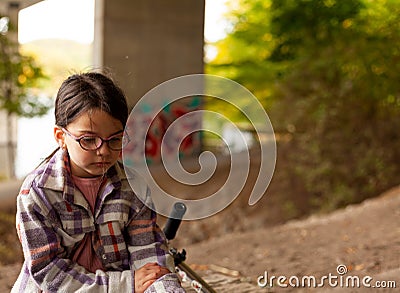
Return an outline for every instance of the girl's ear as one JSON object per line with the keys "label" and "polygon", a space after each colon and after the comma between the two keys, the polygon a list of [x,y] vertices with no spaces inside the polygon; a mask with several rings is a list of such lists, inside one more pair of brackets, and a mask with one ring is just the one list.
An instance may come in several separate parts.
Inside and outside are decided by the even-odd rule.
{"label": "girl's ear", "polygon": [[61,128],[57,126],[55,126],[54,129],[54,137],[56,141],[60,148],[64,148],[66,147],[65,142],[65,135]]}

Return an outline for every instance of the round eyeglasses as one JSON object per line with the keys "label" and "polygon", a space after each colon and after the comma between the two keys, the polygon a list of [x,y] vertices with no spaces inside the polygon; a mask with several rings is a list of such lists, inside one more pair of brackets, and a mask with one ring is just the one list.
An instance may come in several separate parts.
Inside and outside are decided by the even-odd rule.
{"label": "round eyeglasses", "polygon": [[129,142],[129,138],[128,138],[127,134],[120,133],[113,135],[108,138],[104,139],[98,136],[87,135],[85,134],[78,137],[74,135],[64,128],[62,128],[62,131],[78,142],[82,149],[89,151],[94,151],[100,149],[104,142],[106,142],[108,146],[111,150],[118,151],[122,150]]}

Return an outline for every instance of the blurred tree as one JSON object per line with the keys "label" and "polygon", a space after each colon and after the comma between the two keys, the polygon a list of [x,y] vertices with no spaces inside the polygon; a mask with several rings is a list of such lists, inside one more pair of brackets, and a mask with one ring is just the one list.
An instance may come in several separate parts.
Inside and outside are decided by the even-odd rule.
{"label": "blurred tree", "polygon": [[36,65],[32,57],[20,54],[17,42],[8,36],[13,32],[13,24],[8,23],[8,17],[0,17],[1,21],[0,36],[0,110],[4,110],[7,116],[6,120],[8,156],[10,160],[10,172],[11,176],[15,176],[15,172],[13,167],[15,156],[15,147],[12,138],[12,125],[11,120],[14,115],[18,116],[31,117],[43,115],[47,112],[50,107],[50,99],[45,97],[40,97],[38,92],[35,87],[41,79],[45,78],[41,68]]}
{"label": "blurred tree", "polygon": [[[269,13],[271,3],[269,0],[263,1],[258,0],[254,1],[241,0],[229,2],[231,6],[229,10],[232,12],[226,16],[231,24],[232,29],[225,38],[211,45],[217,47],[217,57],[206,65],[206,69],[207,73],[219,75],[235,80],[247,88],[251,90],[254,95],[259,98],[260,102],[266,107],[271,106],[272,89],[273,85],[281,71],[285,69],[285,64],[272,63],[269,58],[274,48],[276,42],[271,33],[271,16]],[[235,121],[245,121],[244,117],[240,115],[240,111],[227,107],[223,102],[213,99],[206,104],[211,109],[225,114]],[[245,100],[242,104],[246,104]]]}
{"label": "blurred tree", "polygon": [[372,196],[400,182],[400,133],[400,86],[397,81],[400,53],[400,3],[396,1],[382,1],[352,0],[346,1],[324,0],[238,0],[237,9],[231,14],[232,30],[225,39],[217,43],[218,55],[207,67],[207,71],[232,78],[252,90],[268,109],[275,128],[291,130],[292,138],[288,155],[289,165],[285,171],[292,182],[302,185],[313,203],[319,207],[334,208]]}

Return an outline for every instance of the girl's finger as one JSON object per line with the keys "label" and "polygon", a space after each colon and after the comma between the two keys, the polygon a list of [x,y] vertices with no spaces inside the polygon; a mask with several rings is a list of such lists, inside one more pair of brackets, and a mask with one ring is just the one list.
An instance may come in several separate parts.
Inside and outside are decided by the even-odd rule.
{"label": "girl's finger", "polygon": [[143,283],[142,288],[143,286],[143,290],[145,290],[152,285],[155,281],[156,280],[148,280],[150,281],[145,281],[147,282]]}
{"label": "girl's finger", "polygon": [[171,273],[167,268],[161,267],[160,268],[160,269],[157,274],[158,278],[160,278],[160,277],[165,275]]}

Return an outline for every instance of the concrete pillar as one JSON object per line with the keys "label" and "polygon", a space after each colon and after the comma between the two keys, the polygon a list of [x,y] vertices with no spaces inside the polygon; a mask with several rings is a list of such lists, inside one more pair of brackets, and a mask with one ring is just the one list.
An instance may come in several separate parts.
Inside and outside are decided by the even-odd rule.
{"label": "concrete pillar", "polygon": [[114,74],[127,95],[131,106],[149,90],[163,81],[182,75],[203,72],[204,18],[205,0],[118,0],[96,0],[94,53],[97,66],[110,68]]}
{"label": "concrete pillar", "polygon": [[[110,69],[119,84],[127,95],[129,106],[133,107],[138,100],[148,91],[159,84],[172,78],[188,74],[203,73],[204,19],[205,0],[95,0],[95,20],[94,57],[96,66]],[[134,127],[140,132],[150,118],[154,123],[147,137],[146,156],[149,162],[160,162],[160,150],[161,140],[170,123],[186,112],[192,111],[199,107],[199,98],[190,98],[167,107],[154,121],[152,117],[161,109],[163,101],[155,101],[150,105],[146,105],[146,113],[139,117],[135,117],[136,121]],[[188,136],[179,149],[179,155],[184,158],[198,153],[201,146],[199,132]],[[181,129],[192,130],[201,124],[201,116],[197,116],[190,125],[182,125]],[[187,133],[174,133],[172,141],[178,142],[180,138],[186,137]],[[142,156],[132,149],[132,158]],[[170,149],[176,149],[179,145],[173,145]]]}

